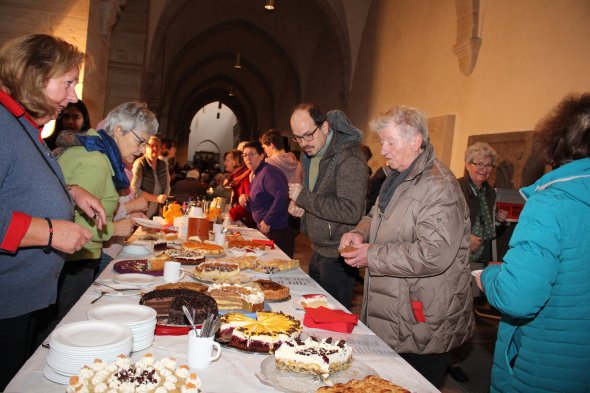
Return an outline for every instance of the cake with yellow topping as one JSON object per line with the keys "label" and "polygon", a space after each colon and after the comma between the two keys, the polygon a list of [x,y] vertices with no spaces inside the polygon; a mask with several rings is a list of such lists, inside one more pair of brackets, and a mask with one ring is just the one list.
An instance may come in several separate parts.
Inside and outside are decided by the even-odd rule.
{"label": "cake with yellow topping", "polygon": [[254,319],[239,313],[230,313],[221,317],[221,326],[218,332],[218,341],[240,349],[256,352],[271,352],[279,348],[283,342],[291,340],[299,336],[302,330],[301,323],[296,319],[291,316],[281,313],[257,311],[257,318]]}
{"label": "cake with yellow topping", "polygon": [[71,393],[107,393],[116,392],[127,393],[142,392],[165,393],[199,393],[202,386],[201,380],[196,373],[191,373],[187,365],[178,365],[174,358],[166,357],[158,361],[154,361],[152,354],[146,354],[134,365],[127,356],[121,354],[114,363],[106,363],[99,359],[95,360],[93,364],[84,366],[80,371],[79,375],[71,377],[66,392]]}

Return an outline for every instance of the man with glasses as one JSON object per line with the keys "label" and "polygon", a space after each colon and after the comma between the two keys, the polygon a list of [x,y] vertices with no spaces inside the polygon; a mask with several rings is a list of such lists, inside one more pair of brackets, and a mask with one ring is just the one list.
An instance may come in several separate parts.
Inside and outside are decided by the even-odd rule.
{"label": "man with glasses", "polygon": [[309,267],[310,276],[347,308],[351,306],[356,274],[355,270],[346,264],[340,255],[338,248],[341,236],[354,228],[363,215],[368,176],[368,167],[360,149],[360,142],[363,135],[361,131],[353,126],[342,111],[336,110],[324,114],[317,104],[303,103],[296,106],[292,113],[290,121],[293,141],[297,142],[305,153],[301,159],[303,174],[303,184],[289,183],[289,196],[292,201],[288,209],[292,215],[302,217],[301,230],[311,239],[313,251]]}
{"label": "man with glasses", "polygon": [[147,142],[145,150],[145,154],[136,160],[133,165],[133,178],[131,182],[131,187],[137,196],[142,195],[149,203],[148,209],[146,215],[150,218],[158,213],[160,205],[165,203],[170,192],[170,179],[167,163],[158,158],[161,150],[161,142],[159,138],[155,136],[151,136]]}

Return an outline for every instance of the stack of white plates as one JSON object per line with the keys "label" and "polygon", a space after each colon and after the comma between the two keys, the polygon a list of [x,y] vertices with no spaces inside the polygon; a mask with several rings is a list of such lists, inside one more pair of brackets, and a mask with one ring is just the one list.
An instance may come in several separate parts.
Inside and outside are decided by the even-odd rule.
{"label": "stack of white plates", "polygon": [[51,335],[49,341],[50,348],[43,371],[45,377],[54,382],[61,384],[68,384],[70,375],[78,375],[80,369],[85,365],[91,365],[95,359],[99,358],[108,363],[115,361],[120,354],[129,355],[133,344],[133,334],[130,328],[120,323],[101,321],[81,321],[58,327]]}
{"label": "stack of white plates", "polygon": [[155,310],[146,306],[134,304],[106,304],[93,307],[88,311],[87,316],[89,320],[117,322],[125,325],[129,327],[133,334],[133,341],[132,352],[140,351],[147,348],[152,345],[154,338],[157,314]]}

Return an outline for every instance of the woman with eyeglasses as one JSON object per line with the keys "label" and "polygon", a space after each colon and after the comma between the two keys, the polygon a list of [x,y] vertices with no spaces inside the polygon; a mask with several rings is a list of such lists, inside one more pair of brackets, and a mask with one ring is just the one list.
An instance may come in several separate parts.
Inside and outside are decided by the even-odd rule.
{"label": "woman with eyeglasses", "polygon": [[0,355],[0,391],[4,391],[6,385],[34,350],[37,333],[36,321],[55,300],[59,274],[64,264],[64,255],[78,250],[91,239],[90,231],[73,222],[74,204],[96,220],[100,227],[105,219],[104,210],[97,199],[82,188],[66,182],[60,167],[43,142],[40,131],[41,127],[57,117],[60,111],[70,103],[78,100],[75,89],[86,55],[67,42],[47,34],[33,34],[9,40],[0,50],[0,153]]}
{"label": "woman with eyeglasses", "polygon": [[492,259],[491,244],[496,235],[495,222],[505,222],[507,215],[507,211],[500,211],[494,216],[496,194],[494,189],[487,181],[496,165],[497,153],[490,145],[484,142],[477,142],[467,148],[465,155],[466,176],[458,180],[470,210],[471,229],[470,244],[470,261],[472,265],[472,270],[481,269]]}
{"label": "woman with eyeglasses", "polygon": [[[495,208],[496,193],[493,187],[487,181],[495,168],[497,160],[497,153],[490,145],[484,142],[477,142],[467,148],[465,155],[465,163],[466,175],[458,180],[469,208],[471,225],[470,244],[470,252],[469,257],[471,271],[482,269],[492,260],[492,241],[496,236],[496,222],[500,223],[506,221],[507,211],[500,211],[495,215]],[[465,345],[458,348],[451,353],[451,363],[447,370],[451,377],[460,382],[465,382],[470,379],[459,366],[460,361],[466,358],[470,347]],[[474,283],[472,287],[475,304],[490,307],[486,304],[481,292]]]}
{"label": "woman with eyeglasses", "polygon": [[264,151],[261,142],[254,141],[244,144],[243,155],[246,166],[251,170],[250,180],[251,184],[249,194],[240,195],[239,204],[250,211],[257,225],[258,230],[272,240],[288,256],[292,259],[294,251],[294,233],[289,224],[289,218],[288,207],[289,203],[288,184],[285,174],[276,166],[266,163]]}
{"label": "woman with eyeglasses", "polygon": [[94,220],[76,211],[74,221],[92,232],[92,241],[77,252],[66,258],[67,262],[62,272],[59,289],[57,308],[58,319],[64,316],[94,280],[95,271],[98,267],[104,242],[115,236],[129,237],[133,229],[133,223],[129,217],[115,222],[113,218],[119,201],[119,191],[127,189],[130,183],[125,171],[125,162],[130,163],[145,149],[144,140],[157,132],[158,124],[154,114],[148,109],[145,103],[135,102],[127,102],[113,109],[107,116],[104,128],[98,131],[90,129],[86,135],[77,137],[82,146],[71,146],[57,159],[68,183],[80,185],[99,198],[105,208],[107,216],[107,223],[101,230],[96,226]]}
{"label": "woman with eyeglasses", "polygon": [[150,136],[145,147],[145,154],[134,162],[133,167],[133,178],[131,182],[131,187],[137,196],[141,195],[149,202],[148,209],[146,213],[147,218],[151,218],[159,212],[160,206],[166,202],[167,198],[171,191],[170,178],[168,167],[165,161],[158,158],[161,152],[161,142],[159,138],[155,136]]}

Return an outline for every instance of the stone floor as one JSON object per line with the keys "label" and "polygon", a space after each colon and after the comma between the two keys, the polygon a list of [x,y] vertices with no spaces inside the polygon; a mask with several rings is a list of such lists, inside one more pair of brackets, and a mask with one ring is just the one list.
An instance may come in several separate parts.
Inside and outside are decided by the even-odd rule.
{"label": "stone floor", "polygon": [[[441,391],[444,393],[483,393],[489,391],[490,373],[497,329],[497,322],[476,317],[476,328],[467,356],[461,363],[461,367],[469,377],[469,382],[457,382],[448,375]],[[308,264],[311,254],[311,249],[309,239],[300,233],[296,239],[294,258],[299,260],[303,270],[308,272]],[[358,283],[355,287],[355,294],[350,311],[358,315],[361,307],[363,294],[362,291],[362,284]]]}

